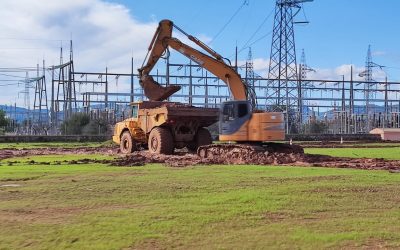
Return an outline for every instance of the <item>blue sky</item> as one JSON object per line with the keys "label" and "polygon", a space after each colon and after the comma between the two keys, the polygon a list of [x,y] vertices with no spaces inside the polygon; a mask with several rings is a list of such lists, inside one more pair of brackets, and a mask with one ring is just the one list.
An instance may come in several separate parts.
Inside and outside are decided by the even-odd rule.
{"label": "blue sky", "polygon": [[[43,0],[39,1],[27,0],[2,0],[0,15],[5,21],[0,23],[0,68],[27,67],[34,67],[44,59],[47,65],[58,65],[61,42],[64,48],[64,58],[68,58],[68,40],[73,38],[75,71],[104,72],[107,66],[110,72],[123,73],[130,72],[131,57],[134,57],[135,68],[139,67],[144,59],[150,41],[160,19],[170,19],[188,33],[196,36],[210,45],[223,56],[233,58],[236,44],[241,50],[248,40],[252,48],[255,69],[258,74],[267,76],[275,0],[248,0],[248,5],[243,5],[244,0],[169,0],[165,1],[157,0],[73,0],[65,1]],[[363,72],[368,45],[371,43],[374,63],[386,66],[385,71],[375,69],[374,76],[376,80],[383,80],[387,73],[390,81],[400,81],[400,37],[397,31],[400,17],[397,13],[400,8],[400,0],[315,0],[314,2],[304,3],[304,9],[296,16],[297,21],[309,20],[309,25],[297,25],[295,29],[298,60],[302,49],[305,49],[308,65],[317,70],[308,77],[314,79],[341,79],[341,74],[349,78],[350,64],[354,65],[355,80],[359,72]],[[4,72],[0,73],[0,100],[4,103],[23,103],[22,85],[17,82],[25,77],[26,72]],[[119,85],[114,78],[115,84],[110,85],[110,92],[129,92],[129,81],[121,79]],[[248,50],[244,49],[239,55],[240,64],[246,60]],[[173,55],[174,63],[188,63],[187,59]],[[240,10],[228,25],[222,29],[241,5]],[[29,72],[30,77],[36,76],[36,72]],[[82,87],[81,92],[92,90]],[[52,76],[47,72],[48,80]],[[14,76],[4,76],[9,73]]]}
{"label": "blue sky", "polygon": [[[344,64],[354,64],[360,67],[364,65],[368,45],[371,44],[375,62],[382,65],[400,68],[400,39],[397,26],[400,22],[400,17],[397,13],[400,8],[400,1],[396,0],[377,1],[373,0],[315,0],[314,2],[304,3],[304,10],[299,13],[296,19],[300,21],[307,19],[310,23],[306,25],[297,25],[295,30],[298,55],[304,47],[308,64],[316,68],[334,68]],[[153,20],[170,19],[186,31],[192,34],[202,34],[212,39],[226,23],[244,1],[240,0],[203,0],[200,5],[197,1],[172,0],[168,1],[147,0],[149,1],[113,1],[127,6],[135,18],[143,22],[148,22]],[[243,7],[228,26],[212,43],[213,48],[225,55],[229,56],[233,53],[236,43],[240,49],[256,30],[266,17],[274,10],[275,1],[255,0],[249,0],[249,4]],[[271,35],[269,35],[252,46],[253,58],[268,58],[270,51]],[[273,15],[271,15],[252,41],[272,31]],[[386,69],[390,76],[396,80],[400,79],[399,69]],[[244,60],[248,50],[244,50],[240,56]]]}

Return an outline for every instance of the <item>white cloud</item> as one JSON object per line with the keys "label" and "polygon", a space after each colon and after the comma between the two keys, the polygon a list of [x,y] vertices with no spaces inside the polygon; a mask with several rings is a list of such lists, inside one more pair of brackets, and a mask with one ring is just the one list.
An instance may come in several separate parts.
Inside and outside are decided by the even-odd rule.
{"label": "white cloud", "polygon": [[[17,1],[11,0],[4,0],[0,12],[3,22],[0,22],[0,67],[14,68],[19,67],[34,67],[45,58],[47,66],[59,63],[60,46],[61,40],[64,48],[64,58],[68,57],[69,44],[68,40],[72,37],[73,41],[75,71],[85,71],[104,72],[106,65],[110,72],[118,72],[125,73],[130,72],[130,59],[133,55],[135,62],[135,68],[142,63],[146,53],[148,45],[157,26],[157,22],[142,23],[134,19],[129,10],[125,6],[100,0],[77,0],[61,1],[45,0],[41,1],[21,0]],[[22,94],[18,100],[17,93],[23,89],[1,87],[0,99],[4,103],[15,102],[22,104]],[[129,85],[120,83],[119,91],[129,90]],[[30,71],[30,76],[37,75]],[[25,77],[25,72],[19,74]],[[5,78],[0,75],[0,80]],[[112,92],[114,87],[110,86]],[[0,85],[5,83],[0,81]]]}
{"label": "white cloud", "polygon": [[[40,1],[24,0],[3,0],[0,12],[3,22],[0,22],[0,68],[30,67],[34,67],[44,59],[46,60],[46,66],[59,65],[60,47],[62,43],[64,51],[64,62],[68,61],[69,53],[69,41],[72,37],[73,43],[74,61],[75,71],[92,72],[104,72],[108,66],[108,72],[123,73],[131,73],[131,57],[134,57],[134,69],[138,68],[144,60],[149,44],[158,24],[157,16],[152,15],[152,21],[146,23],[140,22],[134,18],[135,12],[120,4],[112,3],[102,0],[74,0],[64,1],[44,0]],[[0,81],[0,97],[1,103],[11,104],[15,102],[22,107],[23,101],[23,95],[17,93],[24,89],[22,85],[17,88],[6,88],[1,85],[8,82]],[[130,86],[130,78],[120,76],[117,87],[115,78],[109,78],[109,92],[129,92]],[[205,34],[193,34],[206,44],[212,39]],[[87,87],[78,86],[82,92],[93,90],[91,86]],[[33,89],[31,89],[31,106],[33,106]],[[186,42],[185,38],[177,33],[174,34]],[[102,86],[95,86],[94,90],[99,91]],[[36,76],[36,72],[30,72],[30,77]],[[25,76],[25,72],[21,72],[16,75]],[[5,76],[0,75],[0,80],[5,80]],[[48,91],[50,88],[50,81],[48,81]]]}
{"label": "white cloud", "polygon": [[373,56],[383,56],[387,55],[387,52],[385,51],[372,51],[371,54]]}
{"label": "white cloud", "polygon": [[[268,77],[268,73],[270,60],[265,58],[254,58],[253,61],[253,68],[254,72],[262,77],[266,78]],[[239,62],[238,60],[238,65],[246,65],[246,61],[244,60],[240,60]]]}
{"label": "white cloud", "polygon": [[[307,74],[307,78],[309,79],[326,80],[341,80],[344,74],[344,76],[346,81],[350,80],[351,71],[351,67],[353,67],[353,80],[356,81],[363,81],[364,79],[365,78],[358,75],[366,69],[362,66],[353,65],[349,64],[344,64],[333,68],[315,68],[315,72],[308,72]],[[379,70],[374,70],[373,73],[373,78],[377,81],[383,81],[385,78],[385,74],[383,71]]]}
{"label": "white cloud", "polygon": [[[324,80],[342,80],[343,74],[346,81],[350,80],[351,71],[351,67],[353,67],[353,81],[361,81],[365,80],[363,76],[358,75],[362,72],[365,71],[365,67],[356,65],[348,64],[344,64],[333,68],[314,68],[315,71],[311,71],[307,72],[307,79]],[[269,59],[263,58],[254,58],[253,61],[253,67],[255,72],[261,76],[266,78],[268,77],[269,63],[270,63]],[[378,68],[373,68],[373,79],[377,81],[385,81],[386,73],[382,70]],[[242,60],[237,63],[240,65],[245,65],[246,61]]]}
{"label": "white cloud", "polygon": [[269,59],[261,58],[255,58],[253,61],[253,66],[255,71],[268,71],[269,67],[270,61]]}

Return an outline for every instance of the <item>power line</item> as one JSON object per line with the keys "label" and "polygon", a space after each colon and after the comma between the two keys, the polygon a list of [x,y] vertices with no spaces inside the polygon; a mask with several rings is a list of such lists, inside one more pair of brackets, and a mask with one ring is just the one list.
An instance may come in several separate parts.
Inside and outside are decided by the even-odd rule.
{"label": "power line", "polygon": [[58,46],[51,46],[47,47],[44,47],[40,48],[42,47],[32,48],[0,48],[0,50],[43,50],[53,47],[51,48],[55,48],[57,47],[58,49]]}
{"label": "power line", "polygon": [[[267,33],[263,35],[257,39],[253,42],[249,44],[247,45],[249,46],[243,47],[239,50],[238,51],[237,53],[239,54],[243,51],[249,48],[253,45],[257,43],[266,37],[272,34],[273,31],[272,30]],[[232,54],[227,58],[231,59],[235,54]]]}
{"label": "power line", "polygon": [[31,38],[21,38],[5,37],[0,37],[0,40],[18,40],[35,41],[55,41],[60,42],[64,41],[68,41],[70,40],[54,39],[47,39]]}
{"label": "power line", "polygon": [[[18,85],[16,86],[22,85],[22,82],[18,82],[20,81],[13,83],[0,83],[0,86],[13,86]],[[0,80],[0,82],[3,82],[5,80]]]}
{"label": "power line", "polygon": [[[36,72],[38,68],[36,67],[23,67],[7,68],[1,68],[0,66],[0,72],[21,72],[34,71]],[[44,68],[40,68],[39,66],[39,70]]]}
{"label": "power line", "polygon": [[218,32],[210,42],[208,42],[208,45],[212,43],[225,29],[230,23],[234,18],[246,4],[246,7],[249,3],[249,0],[244,0],[244,1],[241,5],[230,18],[225,24]]}
{"label": "power line", "polygon": [[0,75],[10,77],[21,78],[25,78],[27,77],[13,75],[5,74],[1,74],[0,72]]}
{"label": "power line", "polygon": [[247,41],[243,46],[241,49],[246,48],[252,46],[250,45],[248,46],[249,43],[260,30],[265,23],[271,16],[273,14],[274,10],[272,9],[271,11],[257,28],[255,31],[250,37]]}

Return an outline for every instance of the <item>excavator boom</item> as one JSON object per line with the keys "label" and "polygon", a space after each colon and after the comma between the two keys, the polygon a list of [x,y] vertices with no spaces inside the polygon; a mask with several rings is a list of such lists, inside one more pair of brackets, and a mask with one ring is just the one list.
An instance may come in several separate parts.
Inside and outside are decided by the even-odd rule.
{"label": "excavator boom", "polygon": [[[145,95],[151,100],[158,101],[164,100],[176,92],[180,90],[180,86],[175,85],[171,85],[164,87],[159,84],[150,76],[150,72],[154,67],[157,62],[163,55],[169,47],[177,51],[198,64],[212,73],[227,84],[232,96],[234,100],[249,100],[249,92],[246,84],[242,81],[240,76],[231,66],[226,64],[221,56],[198,39],[186,33],[178,27],[174,25],[172,21],[168,20],[163,20],[160,23],[154,35],[148,50],[147,62],[143,63],[142,68],[138,69],[140,79],[140,83],[144,90]],[[172,37],[172,31],[174,27],[180,31],[196,44],[208,53],[207,54],[195,49],[176,38]]]}
{"label": "excavator boom", "polygon": [[149,100],[154,101],[161,101],[166,99],[173,94],[181,89],[181,87],[176,85],[172,85],[164,87],[154,80],[152,76],[149,75],[151,71],[157,62],[162,56],[166,50],[168,46],[163,42],[165,37],[171,37],[172,33],[172,26],[167,23],[160,23],[153,37],[148,49],[148,53],[146,57],[147,61],[145,66],[143,62],[142,68],[138,69],[140,78],[139,82],[144,91],[145,96],[149,98]]}

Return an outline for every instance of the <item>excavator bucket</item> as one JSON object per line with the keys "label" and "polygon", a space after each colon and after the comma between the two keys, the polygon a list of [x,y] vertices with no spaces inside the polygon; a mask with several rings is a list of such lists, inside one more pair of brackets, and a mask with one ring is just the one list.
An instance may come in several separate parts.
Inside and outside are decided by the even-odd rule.
{"label": "excavator bucket", "polygon": [[177,85],[171,85],[164,87],[162,86],[157,82],[151,76],[147,76],[146,78],[141,80],[140,83],[144,91],[145,96],[149,98],[149,100],[154,101],[162,101],[166,99],[172,95],[173,94],[181,89],[181,87]]}

